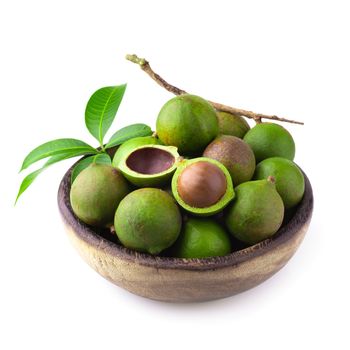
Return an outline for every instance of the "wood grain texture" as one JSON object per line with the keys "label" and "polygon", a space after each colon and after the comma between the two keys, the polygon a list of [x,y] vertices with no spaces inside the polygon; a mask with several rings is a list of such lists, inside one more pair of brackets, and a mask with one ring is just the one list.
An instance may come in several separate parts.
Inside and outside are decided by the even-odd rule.
{"label": "wood grain texture", "polygon": [[134,251],[121,246],[116,237],[111,235],[107,230],[97,230],[85,224],[76,218],[71,208],[69,198],[71,168],[63,178],[58,191],[58,206],[63,219],[66,230],[72,243],[84,260],[98,273],[115,284],[135,294],[157,300],[173,302],[184,302],[203,301],[227,297],[242,292],[260,284],[281,269],[293,255],[304,238],[312,216],[313,204],[313,197],[311,185],[305,173],[305,194],[291,219],[271,238],[250,247],[234,252],[227,256],[203,259],[184,259],[154,256]]}

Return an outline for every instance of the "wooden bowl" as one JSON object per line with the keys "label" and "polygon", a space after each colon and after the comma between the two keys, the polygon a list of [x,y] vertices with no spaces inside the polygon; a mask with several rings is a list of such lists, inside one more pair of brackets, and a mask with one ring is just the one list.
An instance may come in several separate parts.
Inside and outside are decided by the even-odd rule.
{"label": "wooden bowl", "polygon": [[280,270],[291,258],[301,243],[308,228],[312,216],[313,204],[313,197],[311,185],[305,173],[305,193],[303,199],[288,222],[287,221],[273,237],[250,247],[236,251],[227,256],[202,259],[185,259],[154,256],[125,248],[118,241],[116,235],[112,235],[108,230],[99,230],[86,225],[77,218],[72,211],[69,197],[71,168],[65,175],[61,182],[58,193],[58,204],[66,229],[71,241],[82,257],[94,270],[113,283],[135,294],[155,300],[174,302],[193,302],[217,299],[231,296],[249,289],[258,285]]}

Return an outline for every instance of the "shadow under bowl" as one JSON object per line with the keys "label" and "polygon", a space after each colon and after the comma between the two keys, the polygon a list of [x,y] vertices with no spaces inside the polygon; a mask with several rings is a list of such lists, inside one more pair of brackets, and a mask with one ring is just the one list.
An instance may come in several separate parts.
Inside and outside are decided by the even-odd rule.
{"label": "shadow under bowl", "polygon": [[119,243],[116,235],[112,235],[108,230],[97,229],[85,224],[74,215],[70,203],[70,183],[71,167],[62,179],[58,193],[58,205],[66,230],[71,241],[83,259],[98,273],[115,284],[135,294],[155,300],[174,302],[191,302],[204,301],[222,298],[234,295],[254,287],[266,280],[282,268],[294,254],[304,238],[312,216],[313,204],[313,195],[311,185],[305,173],[305,191],[304,196],[289,221],[285,223],[276,234],[272,237],[252,246],[236,251],[226,256],[201,259],[186,259],[156,256],[134,251],[124,247]]}

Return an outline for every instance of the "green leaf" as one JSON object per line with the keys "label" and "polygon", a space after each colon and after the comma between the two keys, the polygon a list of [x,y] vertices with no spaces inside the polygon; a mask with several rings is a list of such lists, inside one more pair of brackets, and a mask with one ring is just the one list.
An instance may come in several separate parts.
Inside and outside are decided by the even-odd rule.
{"label": "green leaf", "polygon": [[92,147],[84,142],[76,139],[71,139],[59,139],[47,142],[39,146],[33,150],[28,154],[24,160],[20,171],[21,171],[27,168],[32,164],[42,159],[52,156],[69,153],[73,156],[83,155],[90,154],[96,154],[97,150]]}
{"label": "green leaf", "polygon": [[152,132],[151,128],[147,125],[143,124],[139,123],[141,124],[133,124],[125,127],[119,130],[111,137],[109,141],[105,147],[107,149],[121,144],[128,140],[136,137],[151,136],[153,132]]}
{"label": "green leaf", "polygon": [[65,154],[61,154],[53,156],[45,163],[43,167],[31,173],[25,177],[20,186],[20,188],[16,198],[15,205],[21,195],[33,182],[40,173],[48,167],[53,164],[57,162],[76,156],[69,152],[68,152]]}
{"label": "green leaf", "polygon": [[73,182],[79,174],[82,171],[86,168],[92,163],[103,164],[111,165],[111,159],[109,155],[105,153],[101,153],[96,155],[87,157],[78,162],[72,171],[71,177],[71,181],[73,184]]}
{"label": "green leaf", "polygon": [[16,204],[18,200],[21,195],[32,183],[35,179],[44,169],[45,168],[41,168],[31,173],[25,177],[20,186],[20,188],[16,198],[15,203]]}
{"label": "green leaf", "polygon": [[85,122],[86,126],[89,131],[99,142],[102,147],[103,145],[103,139],[105,135],[110,127],[114,119],[117,112],[122,99],[126,88],[126,84],[118,86],[105,87],[98,90],[91,96],[87,104],[85,112]]}
{"label": "green leaf", "polygon": [[48,167],[48,166],[58,162],[64,160],[78,156],[80,156],[80,154],[76,154],[76,152],[67,152],[65,153],[64,153],[52,156],[48,159],[44,165],[44,167]]}

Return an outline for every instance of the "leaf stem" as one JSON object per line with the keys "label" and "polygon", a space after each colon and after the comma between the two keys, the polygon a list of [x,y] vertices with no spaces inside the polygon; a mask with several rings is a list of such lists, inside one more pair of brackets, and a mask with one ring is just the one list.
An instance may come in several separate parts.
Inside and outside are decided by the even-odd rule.
{"label": "leaf stem", "polygon": [[[273,115],[267,115],[246,110],[229,106],[219,103],[211,101],[208,101],[216,110],[233,114],[246,117],[246,118],[253,119],[256,123],[260,123],[261,119],[265,119],[276,120],[282,122],[286,122],[295,124],[304,125],[304,123],[302,122],[284,118]],[[126,55],[126,59],[134,63],[139,65],[141,69],[147,73],[153,80],[168,91],[176,95],[186,94],[187,92],[175,86],[170,84],[164,80],[161,76],[154,72],[149,63],[145,58],[140,58],[134,54],[132,55]]]}

